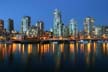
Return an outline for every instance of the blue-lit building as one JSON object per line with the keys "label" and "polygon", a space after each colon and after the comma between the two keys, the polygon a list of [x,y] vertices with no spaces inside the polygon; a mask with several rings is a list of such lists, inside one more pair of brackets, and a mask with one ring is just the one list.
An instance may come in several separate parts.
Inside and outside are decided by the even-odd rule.
{"label": "blue-lit building", "polygon": [[21,25],[21,33],[24,33],[25,34],[29,28],[31,23],[31,18],[29,16],[25,16],[22,18]]}
{"label": "blue-lit building", "polygon": [[105,34],[108,38],[108,26],[102,26],[102,28],[103,34]]}
{"label": "blue-lit building", "polygon": [[44,32],[44,22],[42,21],[37,21],[36,26],[38,30],[38,36],[43,36]]}
{"label": "blue-lit building", "polygon": [[95,36],[98,38],[102,37],[103,33],[102,26],[96,26],[95,29]]}
{"label": "blue-lit building", "polygon": [[4,31],[5,33],[4,24],[4,20],[0,19],[0,36],[3,35]]}
{"label": "blue-lit building", "polygon": [[64,27],[63,32],[63,37],[67,38],[69,35],[69,30],[68,26],[64,26],[63,29]]}
{"label": "blue-lit building", "polygon": [[63,25],[61,17],[61,12],[57,9],[55,9],[54,12],[54,20],[53,33],[54,36],[57,37],[63,36]]}
{"label": "blue-lit building", "polygon": [[94,20],[95,22],[94,18],[90,17],[86,17],[84,21],[84,29],[85,35],[93,35],[94,27]]}
{"label": "blue-lit building", "polygon": [[77,23],[75,19],[71,19],[69,23],[69,36],[76,36],[78,32],[77,25]]}

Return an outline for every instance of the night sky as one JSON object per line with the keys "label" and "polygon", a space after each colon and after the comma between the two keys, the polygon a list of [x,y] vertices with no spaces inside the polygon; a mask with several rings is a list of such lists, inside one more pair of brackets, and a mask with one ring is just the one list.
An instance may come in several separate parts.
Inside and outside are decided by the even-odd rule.
{"label": "night sky", "polygon": [[44,21],[45,25],[45,30],[49,30],[53,25],[53,12],[55,8],[58,8],[62,13],[62,18],[63,22],[65,25],[68,24],[70,19],[75,18],[77,21],[79,29],[82,29],[83,27],[83,21],[86,16],[90,16],[95,18],[96,22],[95,21],[95,25],[108,25],[108,0],[0,0],[0,18],[4,20],[5,22],[5,26],[7,29],[7,22],[8,18],[10,18],[14,19],[14,25],[16,30],[18,31],[20,30],[21,20],[23,16],[30,16],[32,20],[32,25],[36,24],[37,21],[40,20]]}

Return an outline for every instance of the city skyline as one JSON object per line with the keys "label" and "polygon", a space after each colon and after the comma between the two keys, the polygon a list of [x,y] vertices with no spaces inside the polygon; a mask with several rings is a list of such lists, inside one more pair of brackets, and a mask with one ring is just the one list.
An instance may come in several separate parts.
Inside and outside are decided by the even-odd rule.
{"label": "city skyline", "polygon": [[[56,7],[55,10],[57,9],[58,10],[60,11],[60,12],[61,16],[61,18],[60,18],[62,22],[62,23],[64,26],[68,26],[73,19],[74,22],[74,19],[77,25],[78,31],[83,31],[84,29],[84,24],[85,18],[93,18],[94,20],[94,25],[95,27],[104,26],[108,26],[107,24],[96,24],[96,19],[91,16],[85,16],[87,17],[83,18],[82,25],[78,25],[78,21],[74,18],[71,18],[70,21],[69,19],[67,24],[63,23],[62,15],[62,11],[61,11],[58,9]],[[25,17],[30,17],[30,26],[36,26],[36,23],[39,21],[45,22],[41,20],[37,20],[34,25],[33,23],[32,25],[32,17],[28,16],[22,16],[22,17],[20,20],[20,26],[19,24],[20,28],[17,30],[15,27],[14,31],[20,32],[21,28],[22,20],[21,19],[23,19]],[[0,20],[3,20],[4,22],[4,29],[6,29],[8,31],[9,30],[8,27],[9,22],[7,21],[11,19],[14,21],[14,19],[10,18],[6,19],[8,20],[6,21],[5,20],[0,18]],[[46,29],[46,24],[44,23],[45,28],[44,26],[45,31],[51,31],[49,30],[53,29],[54,25],[54,14],[52,19],[52,21],[53,19],[52,24],[49,28],[50,29]],[[14,24],[16,23],[13,23],[13,28],[16,26],[18,26]],[[54,13],[54,10],[53,11]]]}
{"label": "city skyline", "polygon": [[103,71],[103,72],[108,70],[108,0],[0,0],[0,72],[96,72]]}
{"label": "city skyline", "polygon": [[0,19],[3,19],[5,23],[4,22],[6,29],[7,27],[7,22],[8,18],[14,19],[15,27],[15,28],[18,32],[20,29],[21,22],[21,18],[24,16],[30,16],[32,21],[32,24],[35,25],[35,24],[38,20],[42,20],[45,24],[45,30],[49,30],[53,25],[53,11],[56,7],[57,8],[62,12],[62,19],[64,24],[67,25],[69,23],[70,19],[74,18],[78,22],[78,26],[80,26],[80,29],[83,29],[83,21],[86,16],[91,16],[96,19],[95,24],[96,25],[107,25],[108,23],[108,19],[107,15],[108,11],[107,9],[108,5],[107,6],[108,1],[106,0],[103,1],[99,0],[83,0],[79,1],[75,0],[70,0],[66,1],[64,0],[60,1],[56,0],[52,1],[48,0],[42,1],[44,0],[29,0],[31,1],[27,0],[26,1],[24,0],[20,0],[16,1],[12,0],[6,1],[8,0],[2,0],[0,3],[0,8],[1,10],[0,15]]}

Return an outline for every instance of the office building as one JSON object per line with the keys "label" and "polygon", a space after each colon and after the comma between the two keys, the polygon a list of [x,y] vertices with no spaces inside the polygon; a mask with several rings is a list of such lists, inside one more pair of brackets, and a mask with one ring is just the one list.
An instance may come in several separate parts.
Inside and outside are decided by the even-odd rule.
{"label": "office building", "polygon": [[11,32],[14,31],[14,21],[13,20],[9,18],[8,21],[8,29],[9,33],[13,33]]}
{"label": "office building", "polygon": [[94,27],[94,20],[95,22],[94,18],[90,17],[86,17],[84,21],[84,29],[85,35],[89,35],[92,36],[93,35]]}
{"label": "office building", "polygon": [[38,28],[37,27],[32,25],[27,31],[26,34],[27,37],[37,37],[38,35]]}
{"label": "office building", "polygon": [[102,27],[103,26],[96,26],[95,29],[95,33],[94,33],[97,38],[101,38],[102,34],[103,34]]}
{"label": "office building", "polygon": [[43,36],[44,30],[44,22],[42,21],[37,21],[36,26],[38,29],[38,36]]}
{"label": "office building", "polygon": [[4,28],[4,20],[0,19],[0,35],[2,35],[3,34],[5,29]]}
{"label": "office building", "polygon": [[53,33],[55,37],[59,37],[63,35],[63,25],[61,17],[61,12],[57,9],[55,9],[54,12],[54,20]]}
{"label": "office building", "polygon": [[64,30],[63,35],[63,37],[67,38],[68,36],[69,38],[69,30],[68,26],[64,26],[63,29],[64,27],[63,32]]}
{"label": "office building", "polygon": [[108,38],[108,26],[102,26],[102,28],[103,34],[105,34]]}
{"label": "office building", "polygon": [[77,27],[77,23],[75,19],[71,19],[69,25],[69,36],[76,36],[78,31]]}
{"label": "office building", "polygon": [[21,25],[21,33],[24,33],[25,34],[30,27],[31,22],[31,18],[29,16],[25,16],[22,18]]}

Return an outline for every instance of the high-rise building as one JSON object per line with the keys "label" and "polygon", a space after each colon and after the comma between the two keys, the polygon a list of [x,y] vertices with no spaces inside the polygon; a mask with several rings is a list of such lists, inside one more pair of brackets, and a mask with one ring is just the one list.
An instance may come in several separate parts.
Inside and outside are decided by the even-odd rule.
{"label": "high-rise building", "polygon": [[0,19],[0,36],[4,31],[4,20]]}
{"label": "high-rise building", "polygon": [[57,9],[55,9],[54,12],[54,21],[53,32],[54,36],[59,37],[63,35],[63,25],[61,17],[61,12]]}
{"label": "high-rise building", "polygon": [[86,35],[93,35],[94,27],[94,20],[95,22],[94,18],[90,17],[86,17],[84,21],[84,31]]}
{"label": "high-rise building", "polygon": [[38,35],[41,36],[43,35],[44,31],[44,22],[43,21],[39,21],[36,23],[36,27],[38,28]]}
{"label": "high-rise building", "polygon": [[36,26],[32,26],[27,30],[26,35],[29,37],[37,37],[38,33],[38,29],[37,31],[38,28]]}
{"label": "high-rise building", "polygon": [[103,34],[105,34],[108,38],[108,26],[102,26],[102,28]]}
{"label": "high-rise building", "polygon": [[14,29],[14,21],[13,20],[9,18],[8,21],[8,29],[9,33],[13,33],[12,32]]}
{"label": "high-rise building", "polygon": [[68,37],[69,35],[69,27],[67,26],[62,27],[65,29],[63,29],[64,33],[63,31],[63,37]]}
{"label": "high-rise building", "polygon": [[25,16],[22,18],[21,27],[21,33],[27,33],[25,32],[29,29],[31,22],[31,18],[29,16]]}
{"label": "high-rise building", "polygon": [[102,28],[102,26],[98,26],[96,27],[95,28],[95,35],[98,39],[99,38],[101,37],[103,33]]}
{"label": "high-rise building", "polygon": [[77,23],[75,19],[71,19],[69,25],[69,36],[76,36],[78,31],[77,27]]}

